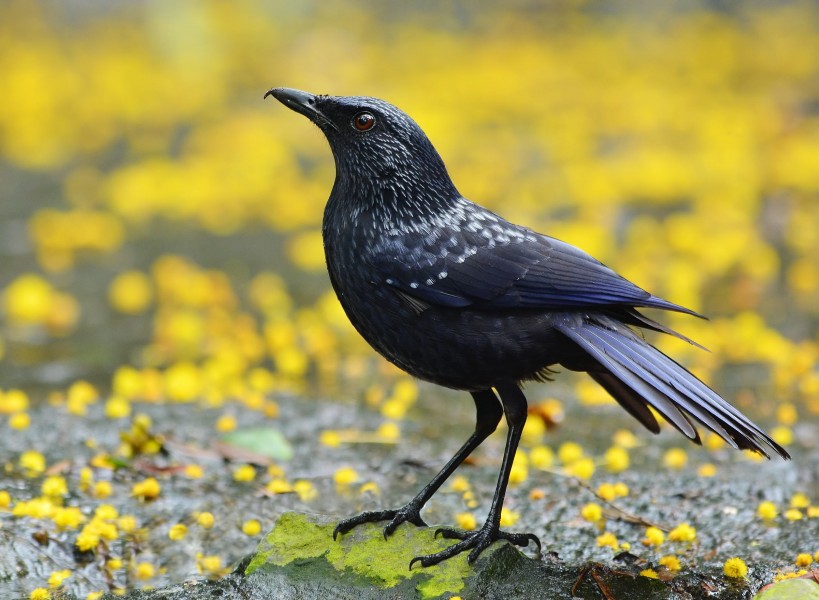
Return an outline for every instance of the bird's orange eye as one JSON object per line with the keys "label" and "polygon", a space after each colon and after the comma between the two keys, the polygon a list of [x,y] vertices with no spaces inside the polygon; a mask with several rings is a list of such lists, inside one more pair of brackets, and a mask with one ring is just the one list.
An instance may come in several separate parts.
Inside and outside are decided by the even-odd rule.
{"label": "bird's orange eye", "polygon": [[376,119],[371,113],[367,112],[362,112],[355,115],[353,119],[353,125],[357,130],[362,131],[366,131],[371,129],[375,125]]}

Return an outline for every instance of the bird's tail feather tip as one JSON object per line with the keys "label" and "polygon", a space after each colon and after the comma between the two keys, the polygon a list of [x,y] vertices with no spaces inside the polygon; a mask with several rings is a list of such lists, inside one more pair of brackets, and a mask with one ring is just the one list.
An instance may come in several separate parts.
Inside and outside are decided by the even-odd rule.
{"label": "bird's tail feather tip", "polygon": [[652,408],[683,434],[695,443],[702,443],[692,419],[718,435],[736,449],[753,451],[770,458],[772,453],[789,460],[789,453],[756,425],[685,368],[643,340],[624,325],[602,315],[565,324],[558,323],[557,328],[587,352],[600,367],[589,371],[590,375],[602,386],[633,416],[655,434],[659,429],[656,419],[648,407]]}

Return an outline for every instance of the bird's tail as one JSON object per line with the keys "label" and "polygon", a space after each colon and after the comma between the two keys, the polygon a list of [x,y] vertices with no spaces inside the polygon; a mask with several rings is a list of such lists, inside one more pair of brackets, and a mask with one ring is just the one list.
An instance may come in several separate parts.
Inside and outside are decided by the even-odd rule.
{"label": "bird's tail", "polygon": [[701,443],[698,432],[692,423],[691,417],[720,436],[735,448],[752,450],[770,457],[770,450],[786,459],[790,455],[757,426],[686,369],[641,338],[626,326],[607,316],[598,314],[588,315],[567,314],[564,319],[556,319],[556,328],[586,351],[599,365],[599,369],[589,369],[589,374],[605,389],[633,416],[655,434],[660,430],[657,421],[648,407],[652,407],[677,429],[696,443]]}

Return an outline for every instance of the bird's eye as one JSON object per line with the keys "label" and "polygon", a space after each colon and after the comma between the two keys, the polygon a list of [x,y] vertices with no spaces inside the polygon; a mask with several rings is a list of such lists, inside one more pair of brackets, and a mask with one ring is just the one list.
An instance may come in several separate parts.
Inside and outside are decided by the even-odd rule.
{"label": "bird's eye", "polygon": [[367,112],[359,112],[353,119],[353,125],[357,130],[362,131],[366,131],[371,129],[375,125],[376,119],[371,113]]}

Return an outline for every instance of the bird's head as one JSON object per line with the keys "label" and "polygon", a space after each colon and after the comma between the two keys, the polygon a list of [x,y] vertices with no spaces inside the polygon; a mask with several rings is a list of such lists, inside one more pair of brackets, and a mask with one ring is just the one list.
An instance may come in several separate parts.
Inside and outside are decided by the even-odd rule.
{"label": "bird's head", "polygon": [[367,181],[384,186],[413,187],[416,183],[425,187],[433,182],[440,189],[448,189],[457,194],[440,157],[423,131],[411,117],[391,104],[377,98],[318,95],[289,88],[273,88],[264,95],[271,95],[289,108],[307,117],[321,129],[330,144],[337,165],[337,178],[348,178],[352,181],[363,184]]}

